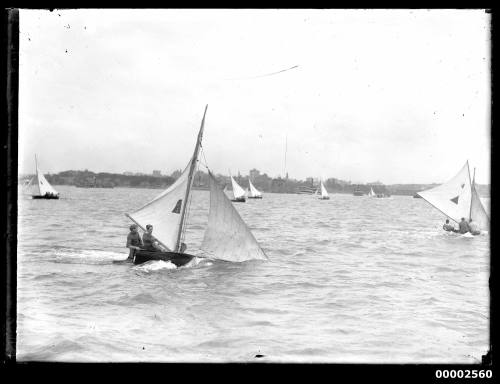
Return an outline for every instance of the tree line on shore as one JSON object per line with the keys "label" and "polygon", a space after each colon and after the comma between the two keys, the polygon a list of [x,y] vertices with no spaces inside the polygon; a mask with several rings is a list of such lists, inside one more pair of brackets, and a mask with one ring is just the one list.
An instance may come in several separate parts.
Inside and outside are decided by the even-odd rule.
{"label": "tree line on shore", "polygon": [[[173,183],[180,176],[181,170],[174,171],[170,176],[134,175],[101,172],[97,173],[86,170],[82,171],[70,170],[54,174],[46,174],[45,176],[51,185],[71,185],[84,188],[109,188],[120,187],[143,188],[166,188]],[[356,184],[334,178],[329,178],[322,181],[329,193],[353,193],[358,190],[367,195],[371,188],[377,193],[395,195],[413,195],[417,192],[436,186],[438,184],[400,184],[386,185],[379,183]],[[254,186],[263,192],[282,193],[311,193],[319,186],[319,179],[308,178],[304,181],[286,177],[271,178],[265,173],[261,174],[257,171],[253,173],[251,180]],[[194,177],[193,184],[194,189],[208,189],[209,178],[207,173],[199,170]],[[221,186],[226,186],[230,190],[232,185],[228,175],[215,174],[215,177]],[[239,174],[232,177],[244,188],[247,188],[249,176],[243,176]],[[477,185],[480,195],[489,196],[489,187],[484,185]]]}

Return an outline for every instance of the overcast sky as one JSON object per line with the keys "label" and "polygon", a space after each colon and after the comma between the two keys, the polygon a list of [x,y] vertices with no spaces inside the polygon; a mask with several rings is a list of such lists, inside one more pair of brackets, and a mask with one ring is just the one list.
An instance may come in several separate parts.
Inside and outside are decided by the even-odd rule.
{"label": "overcast sky", "polygon": [[40,169],[53,173],[71,169],[121,173],[125,171],[150,173],[156,168],[167,174],[184,167],[192,154],[205,105],[208,104],[203,145],[208,166],[216,173],[246,173],[254,167],[274,178],[287,172],[291,178],[334,177],[354,182],[413,183],[445,182],[459,171],[467,159],[476,170],[476,181],[489,184],[490,162],[490,15],[481,10],[297,10],[20,10],[19,159],[19,173],[34,173],[34,153],[38,154]]}

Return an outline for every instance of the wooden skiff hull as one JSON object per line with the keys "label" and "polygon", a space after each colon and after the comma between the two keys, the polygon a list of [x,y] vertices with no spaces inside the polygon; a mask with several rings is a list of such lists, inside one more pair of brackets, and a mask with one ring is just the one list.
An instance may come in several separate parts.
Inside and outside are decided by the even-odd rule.
{"label": "wooden skiff hull", "polygon": [[59,196],[57,195],[32,195],[32,198],[35,199],[59,199]]}
{"label": "wooden skiff hull", "polygon": [[242,198],[238,198],[230,200],[233,202],[245,202],[246,200],[243,196]]}
{"label": "wooden skiff hull", "polygon": [[158,260],[169,261],[177,266],[181,266],[186,264],[193,259],[194,256],[192,255],[182,253],[172,252],[149,251],[145,250],[138,250],[135,254],[134,260],[134,264],[141,264],[153,260]]}
{"label": "wooden skiff hull", "polygon": [[252,199],[262,199],[262,196],[256,196],[254,197],[250,196],[247,198]]}

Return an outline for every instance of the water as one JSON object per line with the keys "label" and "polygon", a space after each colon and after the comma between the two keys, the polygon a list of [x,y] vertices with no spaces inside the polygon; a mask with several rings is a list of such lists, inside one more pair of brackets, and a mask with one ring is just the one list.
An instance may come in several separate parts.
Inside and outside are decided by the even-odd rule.
{"label": "water", "polygon": [[[61,200],[35,200],[19,196],[17,360],[69,361],[286,362],[372,363],[478,363],[489,347],[489,235],[467,237],[442,232],[443,216],[424,201],[407,196],[378,199],[333,193],[326,202],[309,195],[265,194],[263,199],[234,204],[271,260],[236,263],[195,259],[185,267],[177,268],[169,262],[157,261],[138,266],[111,264],[129,255],[125,246],[129,222],[123,213],[137,208],[160,192],[152,189],[86,189],[59,185]],[[186,241],[189,252],[196,253],[201,243],[208,212],[209,192],[194,191]]]}

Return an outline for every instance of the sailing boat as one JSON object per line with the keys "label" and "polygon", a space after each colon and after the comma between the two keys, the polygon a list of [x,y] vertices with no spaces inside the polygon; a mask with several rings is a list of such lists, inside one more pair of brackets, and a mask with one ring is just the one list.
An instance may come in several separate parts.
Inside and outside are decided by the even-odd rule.
{"label": "sailing boat", "polygon": [[[147,224],[153,225],[155,229],[154,237],[164,250],[160,251],[140,250],[136,251],[133,262],[137,264],[152,260],[158,260],[169,261],[178,266],[184,265],[193,259],[194,255],[185,253],[185,235],[193,181],[196,171],[203,133],[206,112],[208,106],[206,106],[193,155],[181,175],[172,185],[151,201],[132,213],[125,214],[144,231]],[[251,232],[217,182],[212,172],[208,170],[209,179],[210,203],[208,222],[201,247],[203,254],[195,256],[238,262],[253,259],[268,259]]]}
{"label": "sailing boat", "polygon": [[233,196],[234,198],[230,201],[237,202],[245,202],[246,200],[245,195],[245,191],[234,179],[230,174],[231,183],[232,183]]}
{"label": "sailing boat", "polygon": [[50,184],[46,179],[43,174],[40,170],[38,166],[37,157],[35,153],[35,158],[36,176],[38,183],[38,194],[32,195],[32,199],[59,199],[59,194]]}
{"label": "sailing boat", "polygon": [[330,198],[327,191],[322,182],[321,180],[320,183],[320,188],[321,196],[318,198],[322,200],[326,200],[330,199]]}
{"label": "sailing boat", "polygon": [[375,192],[374,192],[372,187],[370,187],[370,192],[368,194],[369,197],[374,197],[376,196]]}
{"label": "sailing boat", "polygon": [[249,189],[248,198],[258,199],[262,199],[262,193],[256,189],[249,177]]}
{"label": "sailing boat", "polygon": [[475,171],[472,183],[470,177],[470,173],[468,161],[464,165],[457,175],[445,183],[436,187],[418,193],[421,197],[452,220],[459,223],[463,217],[468,221],[471,219],[476,222],[481,230],[489,231],[490,220],[476,190],[475,183]]}

